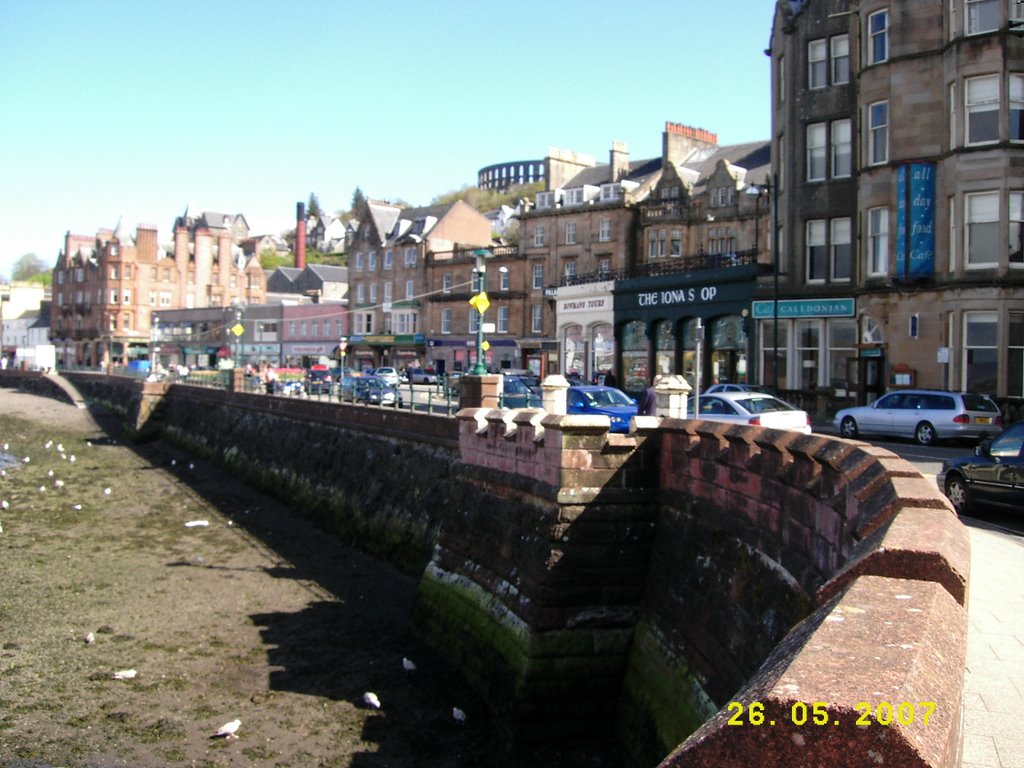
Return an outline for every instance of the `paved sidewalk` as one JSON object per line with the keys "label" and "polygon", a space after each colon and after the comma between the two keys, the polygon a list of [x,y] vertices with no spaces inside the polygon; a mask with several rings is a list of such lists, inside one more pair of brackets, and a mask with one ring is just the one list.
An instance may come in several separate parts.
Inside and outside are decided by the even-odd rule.
{"label": "paved sidewalk", "polygon": [[972,550],[969,592],[969,628],[964,693],[964,735],[962,768],[1024,768],[1024,538],[1007,536],[984,528],[984,523],[971,523],[969,530]]}

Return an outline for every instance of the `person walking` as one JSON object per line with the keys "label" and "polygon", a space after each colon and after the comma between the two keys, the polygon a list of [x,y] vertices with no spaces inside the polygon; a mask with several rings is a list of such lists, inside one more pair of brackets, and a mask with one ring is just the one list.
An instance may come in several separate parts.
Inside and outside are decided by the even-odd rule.
{"label": "person walking", "polygon": [[654,378],[650,386],[646,388],[640,400],[638,410],[638,415],[657,415],[657,400],[656,385],[662,380],[662,375],[658,374]]}

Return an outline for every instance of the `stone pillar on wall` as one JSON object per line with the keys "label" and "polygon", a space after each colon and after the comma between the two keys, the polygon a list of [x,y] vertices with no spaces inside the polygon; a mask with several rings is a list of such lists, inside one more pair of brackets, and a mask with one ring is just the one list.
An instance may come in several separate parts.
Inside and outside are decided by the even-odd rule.
{"label": "stone pillar on wall", "polygon": [[687,399],[692,388],[686,380],[681,375],[668,375],[662,377],[655,387],[657,398],[656,415],[674,418],[686,418]]}
{"label": "stone pillar on wall", "polygon": [[542,383],[543,398],[542,402],[544,410],[550,414],[563,415],[567,414],[567,390],[570,384],[564,376],[556,374],[547,376]]}
{"label": "stone pillar on wall", "polygon": [[460,408],[499,408],[501,376],[497,375],[486,374],[481,376],[465,375],[460,379]]}

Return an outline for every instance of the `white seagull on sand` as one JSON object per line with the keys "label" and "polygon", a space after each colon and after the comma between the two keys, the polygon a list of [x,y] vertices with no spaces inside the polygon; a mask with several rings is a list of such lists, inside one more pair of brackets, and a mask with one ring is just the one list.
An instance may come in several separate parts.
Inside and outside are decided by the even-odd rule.
{"label": "white seagull on sand", "polygon": [[453,707],[452,711],[452,715],[455,720],[460,723],[464,723],[466,720],[466,713],[458,707]]}
{"label": "white seagull on sand", "polygon": [[93,644],[95,641],[95,636],[93,632],[90,631],[85,634],[83,639],[86,644]]}
{"label": "white seagull on sand", "polygon": [[408,672],[415,672],[417,668],[415,663],[411,660],[407,658],[403,657],[402,664],[404,670]]}
{"label": "white seagull on sand", "polygon": [[112,677],[116,680],[130,680],[136,677],[137,672],[134,668],[114,672]]}
{"label": "white seagull on sand", "polygon": [[365,692],[363,696],[363,700],[366,705],[377,710],[381,708],[381,703],[378,696],[372,692]]}
{"label": "white seagull on sand", "polygon": [[193,520],[185,523],[185,527],[190,527],[188,528],[197,527],[205,527],[209,525],[209,522],[206,520]]}
{"label": "white seagull on sand", "polygon": [[211,735],[211,738],[215,738],[238,739],[237,732],[241,724],[240,719],[235,719],[221,726],[215,733]]}

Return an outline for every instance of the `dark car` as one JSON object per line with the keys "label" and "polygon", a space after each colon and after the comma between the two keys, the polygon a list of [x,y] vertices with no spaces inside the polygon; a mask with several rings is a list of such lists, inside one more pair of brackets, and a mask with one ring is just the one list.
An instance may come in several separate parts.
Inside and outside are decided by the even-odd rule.
{"label": "dark car", "polygon": [[567,391],[567,413],[572,414],[603,415],[608,416],[611,422],[610,431],[623,433],[629,431],[631,420],[638,412],[637,402],[619,389],[612,387],[591,385],[571,386]]}
{"label": "dark car", "polygon": [[505,408],[542,408],[542,396],[536,393],[529,385],[525,379],[517,375],[503,375],[502,380],[503,389],[500,402],[501,406]]}
{"label": "dark car", "polygon": [[330,395],[334,387],[334,378],[330,370],[326,368],[320,369],[311,369],[305,378],[303,384],[306,393],[310,395]]}
{"label": "dark car", "polygon": [[962,514],[976,507],[983,506],[1015,511],[1024,511],[1024,421],[1011,425],[991,441],[985,441],[976,448],[974,455],[945,461],[937,479],[939,486],[952,503],[958,514]]}
{"label": "dark car", "polygon": [[397,386],[378,376],[373,375],[351,379],[352,391],[351,400],[368,404],[396,406],[401,407],[402,400],[401,395]]}

